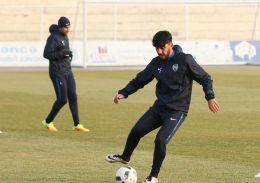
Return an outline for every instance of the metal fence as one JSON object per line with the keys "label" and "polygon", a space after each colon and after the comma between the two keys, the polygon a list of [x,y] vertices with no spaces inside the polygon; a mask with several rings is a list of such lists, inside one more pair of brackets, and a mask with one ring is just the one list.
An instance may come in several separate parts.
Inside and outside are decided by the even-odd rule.
{"label": "metal fence", "polygon": [[[205,64],[228,64],[229,61],[240,60],[244,62],[251,61],[260,60],[260,55],[258,55],[260,32],[259,6],[258,1],[237,1],[233,0],[227,1],[203,1],[153,0],[149,1],[141,0],[79,0],[71,4],[62,4],[15,5],[1,4],[0,15],[1,26],[0,33],[0,64],[3,66],[34,66],[45,65],[48,63],[42,63],[42,51],[43,43],[49,35],[49,25],[56,23],[60,16],[67,16],[71,20],[72,30],[70,37],[72,47],[78,57],[74,57],[74,64],[78,66],[97,65],[116,65],[141,64],[143,60],[149,60],[148,58],[153,53],[149,46],[152,36],[159,30],[169,30],[173,35],[175,41],[187,41],[186,47],[192,47],[188,51],[193,51],[195,56],[201,61],[211,61],[211,63],[205,62]],[[196,51],[197,47],[202,44],[201,48],[207,49],[207,55],[202,51]],[[120,52],[121,54],[120,58],[124,58],[125,62],[117,58]],[[236,47],[241,48],[238,54],[235,50]],[[147,54],[140,54],[140,49]],[[202,53],[201,57],[195,53]],[[123,49],[121,44],[126,44]],[[239,58],[234,57],[237,53]],[[131,54],[128,53],[131,47]],[[27,52],[23,50],[32,50]],[[226,56],[222,55],[226,52]],[[209,56],[215,55],[213,58]],[[220,54],[223,58],[219,58]]]}
{"label": "metal fence", "polygon": [[157,31],[163,29],[171,30],[176,40],[195,40],[199,39],[222,40],[255,40],[260,38],[260,21],[258,17],[259,9],[257,2],[243,3],[177,3],[173,1],[166,2],[152,1],[149,3],[142,1],[138,2],[118,1],[90,1],[92,2],[81,0],[73,4],[57,5],[2,5],[0,11],[1,28],[0,33],[0,41],[32,41],[45,40],[48,35],[49,24],[56,23],[59,17],[64,15],[69,17],[72,23],[72,34],[71,36],[73,40],[83,40],[85,35],[87,40],[150,40],[153,34]]}

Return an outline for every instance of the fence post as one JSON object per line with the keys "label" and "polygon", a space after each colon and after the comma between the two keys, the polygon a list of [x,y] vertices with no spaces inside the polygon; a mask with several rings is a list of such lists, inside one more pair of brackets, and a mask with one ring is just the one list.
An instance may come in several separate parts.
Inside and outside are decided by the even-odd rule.
{"label": "fence post", "polygon": [[186,41],[189,40],[189,5],[185,4],[185,37]]}
{"label": "fence post", "polygon": [[116,0],[114,3],[114,35],[113,33],[114,40],[117,40],[117,34],[118,28],[117,24],[118,18],[118,5]]}
{"label": "fence post", "polygon": [[83,67],[86,68],[87,68],[87,53],[86,49],[87,39],[87,4],[86,0],[83,0],[83,20],[82,24],[83,28]]}
{"label": "fence post", "polygon": [[42,42],[43,41],[44,33],[44,8],[42,5],[40,8],[40,41]]}

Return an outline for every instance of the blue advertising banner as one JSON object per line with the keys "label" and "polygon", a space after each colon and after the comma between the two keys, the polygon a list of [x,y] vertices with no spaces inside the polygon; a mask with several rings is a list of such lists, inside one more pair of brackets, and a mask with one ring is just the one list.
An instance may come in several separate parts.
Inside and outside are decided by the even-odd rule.
{"label": "blue advertising banner", "polygon": [[235,62],[259,62],[260,64],[260,41],[230,41],[230,46],[233,53],[233,55],[232,60]]}

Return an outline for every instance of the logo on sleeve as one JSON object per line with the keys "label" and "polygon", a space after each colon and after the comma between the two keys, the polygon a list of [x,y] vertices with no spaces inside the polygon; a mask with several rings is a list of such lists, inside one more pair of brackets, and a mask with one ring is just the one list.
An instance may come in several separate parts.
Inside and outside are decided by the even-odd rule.
{"label": "logo on sleeve", "polygon": [[162,67],[161,67],[157,69],[159,72],[160,74],[162,70]]}
{"label": "logo on sleeve", "polygon": [[172,67],[172,68],[175,73],[178,69],[178,64],[173,64]]}

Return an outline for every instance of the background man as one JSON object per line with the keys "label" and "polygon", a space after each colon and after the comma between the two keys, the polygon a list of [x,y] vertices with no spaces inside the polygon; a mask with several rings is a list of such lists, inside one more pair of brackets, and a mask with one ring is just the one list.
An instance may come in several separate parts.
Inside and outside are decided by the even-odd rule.
{"label": "background man", "polygon": [[57,130],[52,122],[59,111],[67,102],[67,98],[69,102],[70,111],[71,111],[74,123],[74,130],[79,131],[90,131],[81,124],[80,123],[79,119],[77,98],[76,89],[76,85],[74,77],[72,72],[71,65],[72,58],[73,56],[71,51],[69,45],[68,33],[70,32],[70,22],[68,18],[64,17],[60,17],[58,21],[58,25],[54,24],[50,26],[50,31],[51,35],[48,37],[43,56],[49,60],[49,74],[53,84],[57,98],[53,105],[52,109],[46,119],[42,121],[43,125],[50,131],[57,131]]}

